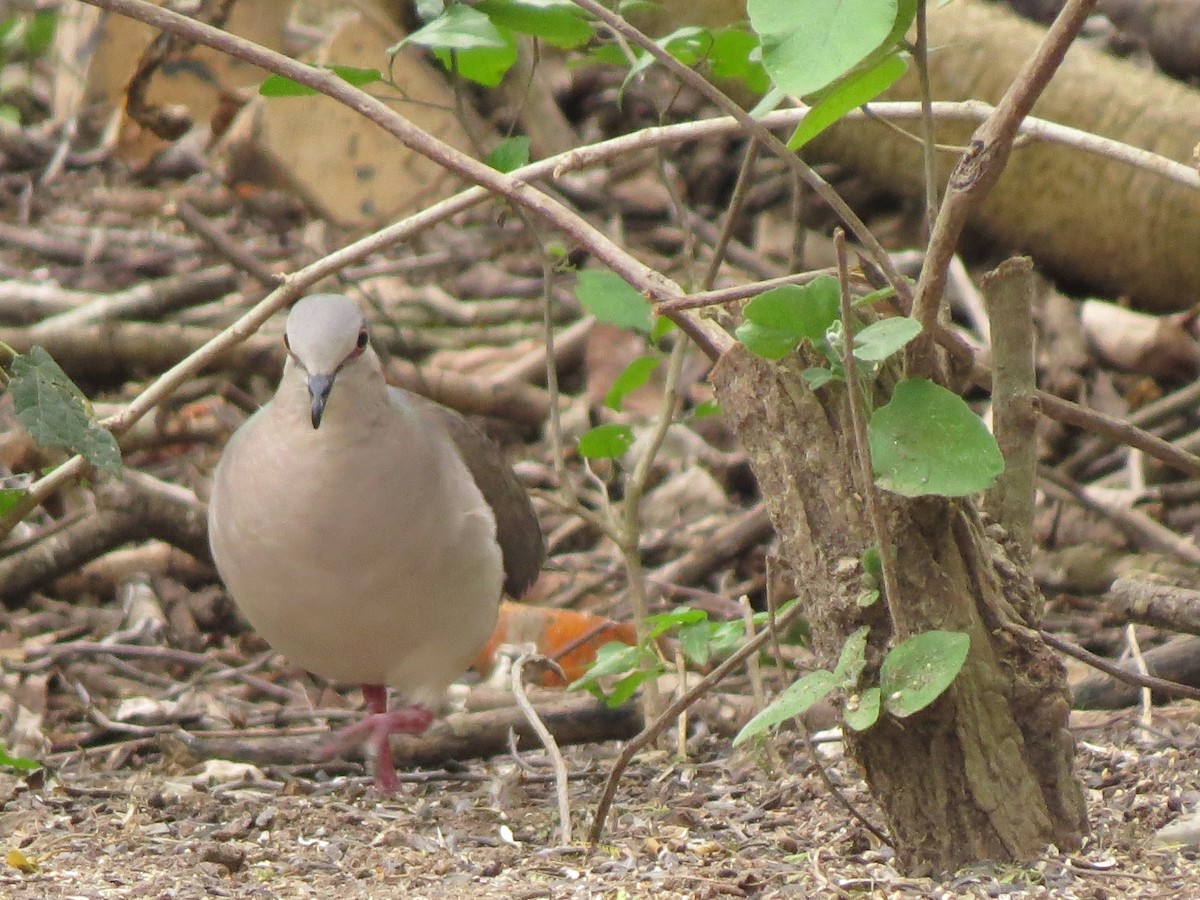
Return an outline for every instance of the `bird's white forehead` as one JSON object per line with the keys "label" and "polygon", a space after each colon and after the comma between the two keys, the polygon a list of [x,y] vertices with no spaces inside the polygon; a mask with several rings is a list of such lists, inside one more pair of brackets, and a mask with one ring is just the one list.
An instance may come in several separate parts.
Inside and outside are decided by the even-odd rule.
{"label": "bird's white forehead", "polygon": [[359,334],[365,324],[363,313],[355,302],[346,296],[334,294],[318,294],[303,298],[293,306],[287,318],[286,331],[289,347],[310,374],[333,372],[356,347]]}

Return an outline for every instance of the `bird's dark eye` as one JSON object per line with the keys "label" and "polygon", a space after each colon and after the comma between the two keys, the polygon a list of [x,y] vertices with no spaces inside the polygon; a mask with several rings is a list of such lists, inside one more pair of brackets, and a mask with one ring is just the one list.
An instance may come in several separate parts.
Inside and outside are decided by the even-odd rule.
{"label": "bird's dark eye", "polygon": [[361,349],[365,348],[368,342],[368,332],[364,329],[359,332],[356,344],[357,348],[361,350]]}

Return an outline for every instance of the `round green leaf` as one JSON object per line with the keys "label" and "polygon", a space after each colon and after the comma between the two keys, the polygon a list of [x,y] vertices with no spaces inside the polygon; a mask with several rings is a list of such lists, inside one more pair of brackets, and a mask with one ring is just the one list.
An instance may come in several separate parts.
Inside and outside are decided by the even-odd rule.
{"label": "round green leaf", "polygon": [[400,44],[413,43],[434,50],[444,50],[465,51],[483,48],[501,49],[507,45],[506,39],[487,15],[465,4],[456,4],[446,8],[442,15],[407,36]]}
{"label": "round green leaf", "polygon": [[885,658],[881,668],[880,677],[884,705],[888,712],[899,718],[907,717],[928,706],[948,688],[963,666],[969,650],[969,636],[963,633],[934,630],[915,635],[891,650]]}
{"label": "round green leaf", "polygon": [[579,272],[577,276],[576,297],[583,306],[600,321],[649,334],[651,328],[651,305],[645,297],[616,274],[606,270],[587,269]]}
{"label": "round green leaf", "polygon": [[632,427],[622,424],[604,424],[591,429],[583,434],[579,439],[577,447],[580,456],[587,459],[606,458],[619,458],[625,454],[634,441]]}
{"label": "round green leaf", "polygon": [[859,694],[852,695],[846,699],[843,709],[843,719],[848,727],[856,731],[862,731],[872,726],[878,719],[881,706],[881,689],[877,687],[872,687]]}
{"label": "round green leaf", "polygon": [[497,144],[488,155],[486,161],[488,165],[499,171],[507,173],[528,164],[530,157],[531,138],[524,135],[516,135],[504,139]]}
{"label": "round green leaf", "polygon": [[834,674],[826,670],[816,670],[803,677],[779,694],[772,702],[749,721],[734,739],[734,746],[786,720],[802,714],[837,687],[838,681]]}
{"label": "round green leaf", "polygon": [[868,426],[868,439],[877,484],[888,491],[910,497],[929,495],[962,496],[985,490],[1004,469],[1004,461],[996,442],[981,420],[959,396],[928,380],[912,379],[898,384],[890,402],[874,413]]}
{"label": "round green leaf", "polygon": [[787,285],[768,290],[751,300],[742,311],[747,321],[736,330],[737,338],[756,354],[768,359],[780,359],[806,338],[816,344],[823,340],[825,332],[837,318],[840,300],[837,280],[825,275],[804,286]]}
{"label": "round green leaf", "polygon": [[921,332],[921,325],[914,319],[903,317],[892,317],[876,321],[860,331],[854,338],[854,354],[856,358],[868,362],[881,362],[903,348]]}
{"label": "round green leaf", "polygon": [[887,40],[897,19],[897,0],[748,0],[747,9],[753,28],[761,38],[763,65],[778,87],[795,96],[803,96],[823,88],[858,64]]}

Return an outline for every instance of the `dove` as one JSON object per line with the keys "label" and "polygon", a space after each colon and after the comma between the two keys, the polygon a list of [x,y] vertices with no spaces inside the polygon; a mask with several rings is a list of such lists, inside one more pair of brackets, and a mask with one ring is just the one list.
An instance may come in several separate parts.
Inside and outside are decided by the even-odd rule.
{"label": "dove", "polygon": [[[367,712],[363,719],[336,734],[325,750],[332,754],[363,743],[373,760],[376,786],[388,793],[399,787],[388,740],[395,733],[419,734],[429,727],[449,685],[466,671],[492,632],[503,590],[518,598],[538,576],[544,552],[543,538],[529,498],[494,444],[460,414],[419,396],[388,385],[358,304],[343,295],[317,294],[298,301],[288,315],[285,334],[287,357],[276,394],[232,435],[214,472],[208,516],[211,553],[229,594],[258,633],[290,662],[328,680],[361,684]],[[402,697],[402,704],[389,710],[388,687]]]}

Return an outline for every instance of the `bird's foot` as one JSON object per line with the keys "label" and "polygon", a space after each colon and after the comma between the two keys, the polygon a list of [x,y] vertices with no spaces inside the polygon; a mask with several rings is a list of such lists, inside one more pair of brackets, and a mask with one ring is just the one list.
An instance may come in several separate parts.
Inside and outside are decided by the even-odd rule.
{"label": "bird's foot", "polygon": [[427,730],[435,718],[435,711],[422,704],[414,704],[407,707],[395,710],[371,711],[357,722],[337,732],[320,749],[321,755],[328,757],[337,755],[352,747],[366,745],[374,758],[376,786],[384,793],[393,793],[400,787],[392,759],[389,737],[393,734],[420,734]]}

